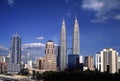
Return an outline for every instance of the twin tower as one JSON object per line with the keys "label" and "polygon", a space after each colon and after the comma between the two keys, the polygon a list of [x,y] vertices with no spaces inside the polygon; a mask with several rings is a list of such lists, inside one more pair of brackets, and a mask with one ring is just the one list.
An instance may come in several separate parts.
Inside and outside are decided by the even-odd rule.
{"label": "twin tower", "polygon": [[[67,45],[66,34],[66,30],[65,21],[63,20],[61,29],[60,42],[60,70],[65,70],[67,67]],[[79,26],[77,18],[75,18],[74,28],[73,33],[72,46],[72,54],[78,54],[79,56],[80,52],[80,39]]]}

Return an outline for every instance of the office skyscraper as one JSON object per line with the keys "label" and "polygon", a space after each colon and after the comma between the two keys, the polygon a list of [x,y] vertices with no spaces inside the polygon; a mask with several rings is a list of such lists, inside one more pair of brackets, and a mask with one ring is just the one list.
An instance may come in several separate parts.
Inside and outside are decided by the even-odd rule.
{"label": "office skyscraper", "polygon": [[68,57],[68,69],[71,70],[75,70],[80,69],[79,66],[79,55],[77,54],[69,54]]}
{"label": "office skyscraper", "polygon": [[77,18],[75,18],[74,28],[73,35],[73,47],[72,45],[73,51],[72,49],[73,53],[74,54],[80,54],[80,39],[79,26]]}
{"label": "office skyscraper", "polygon": [[20,64],[21,60],[21,39],[17,32],[15,32],[17,33],[12,36],[11,45],[11,63]]}
{"label": "office skyscraper", "polygon": [[66,68],[66,60],[67,54],[66,56],[67,52],[66,54],[67,50],[66,49],[66,28],[64,20],[63,20],[61,29],[60,40],[60,70],[65,70]]}
{"label": "office skyscraper", "polygon": [[54,43],[50,40],[49,40],[46,45],[45,52],[45,58],[44,56],[45,60],[43,68],[44,69],[47,71],[57,71],[57,64],[56,60],[57,62],[55,53],[54,49],[55,51],[54,47]]}
{"label": "office skyscraper", "polygon": [[13,35],[11,41],[10,55],[10,60],[9,71],[14,72],[19,72],[21,68],[20,69],[21,57],[21,39],[17,32],[15,32],[17,33]]}

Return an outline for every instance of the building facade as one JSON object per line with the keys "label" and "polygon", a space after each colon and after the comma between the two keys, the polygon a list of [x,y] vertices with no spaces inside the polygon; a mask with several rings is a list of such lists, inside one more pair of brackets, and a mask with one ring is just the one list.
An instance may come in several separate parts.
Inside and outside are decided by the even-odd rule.
{"label": "building facade", "polygon": [[13,35],[11,41],[10,55],[10,60],[9,71],[12,72],[19,72],[21,69],[21,39],[19,35],[17,34],[19,33],[17,33]]}
{"label": "building facade", "polygon": [[83,56],[81,54],[79,57],[79,63],[83,63]]}
{"label": "building facade", "polygon": [[35,69],[43,70],[44,68],[45,58],[43,57],[39,57],[41,58],[36,59],[35,64]]}
{"label": "building facade", "polygon": [[66,42],[66,30],[65,21],[63,20],[61,29],[60,42],[60,57],[59,55],[60,59],[59,63],[60,65],[60,70],[65,70],[66,68],[66,61],[67,55]]}
{"label": "building facade", "polygon": [[0,56],[0,73],[5,73],[7,70],[7,63],[4,61],[6,60],[5,56]]}
{"label": "building facade", "polygon": [[72,48],[73,50],[72,49],[73,53],[71,54],[80,54],[80,39],[79,26],[77,18],[75,18],[74,28],[73,33],[73,41]]}
{"label": "building facade", "polygon": [[101,71],[101,56],[100,52],[97,52],[96,55],[96,67],[98,71]]}
{"label": "building facade", "polygon": [[[96,67],[98,67],[96,68],[102,72],[114,73],[118,72],[118,53],[115,49],[111,48],[106,48],[104,49],[99,53],[101,54],[97,54],[96,57],[96,64],[100,64],[101,66],[101,70],[100,67],[100,66],[97,65]],[[98,57],[99,57],[99,58],[98,59]]]}
{"label": "building facade", "polygon": [[25,68],[30,69],[32,69],[33,66],[31,65],[33,65],[31,55],[30,53],[27,53],[26,60]]}
{"label": "building facade", "polygon": [[5,63],[6,58],[4,57],[6,56],[0,56],[0,62]]}
{"label": "building facade", "polygon": [[120,74],[120,57],[118,57],[118,71]]}
{"label": "building facade", "polygon": [[90,70],[95,70],[94,67],[94,56],[86,56],[85,59],[85,67],[86,67]]}
{"label": "building facade", "polygon": [[79,55],[77,54],[69,54],[68,57],[68,69],[70,70],[74,70],[79,69]]}
{"label": "building facade", "polygon": [[47,71],[57,71],[57,62],[55,53],[54,48],[54,43],[50,40],[49,40],[46,45],[45,52],[44,60],[45,58],[45,60],[43,68]]}

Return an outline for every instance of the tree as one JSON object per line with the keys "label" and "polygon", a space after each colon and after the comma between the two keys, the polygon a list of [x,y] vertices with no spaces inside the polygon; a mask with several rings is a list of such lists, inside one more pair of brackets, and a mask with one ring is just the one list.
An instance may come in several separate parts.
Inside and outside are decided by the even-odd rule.
{"label": "tree", "polygon": [[25,69],[21,69],[20,74],[25,76],[29,75],[29,69],[23,68]]}
{"label": "tree", "polygon": [[36,74],[35,70],[32,70],[33,77],[32,78],[34,79],[36,75]]}
{"label": "tree", "polygon": [[41,74],[38,72],[37,71],[36,78],[38,80],[40,80],[42,78],[42,74]]}

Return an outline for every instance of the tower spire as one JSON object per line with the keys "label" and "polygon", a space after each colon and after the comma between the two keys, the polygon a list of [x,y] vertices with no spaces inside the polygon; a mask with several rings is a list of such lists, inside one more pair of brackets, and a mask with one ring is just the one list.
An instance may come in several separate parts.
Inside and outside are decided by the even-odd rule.
{"label": "tower spire", "polygon": [[62,24],[65,24],[65,21],[63,17]]}
{"label": "tower spire", "polygon": [[60,38],[60,64],[59,62],[60,66],[60,70],[65,70],[66,68],[66,55],[67,57],[66,53],[67,55],[66,48],[66,28],[64,19],[63,18],[62,24]]}
{"label": "tower spire", "polygon": [[75,14],[75,22],[79,22],[77,20],[77,14]]}
{"label": "tower spire", "polygon": [[79,30],[79,25],[77,20],[77,16],[75,14],[75,21],[74,25],[73,38],[73,43],[72,48],[73,48],[72,52],[73,50],[73,54],[79,54],[80,52],[80,41],[79,37],[80,39]]}
{"label": "tower spire", "polygon": [[17,30],[16,32],[16,36],[18,34]]}
{"label": "tower spire", "polygon": [[77,20],[77,14],[75,14],[75,20]]}

